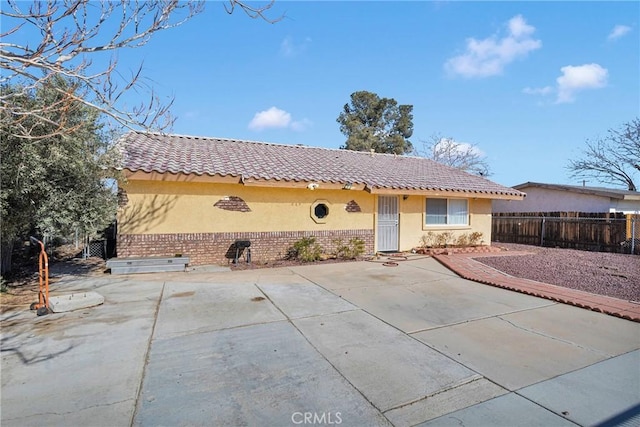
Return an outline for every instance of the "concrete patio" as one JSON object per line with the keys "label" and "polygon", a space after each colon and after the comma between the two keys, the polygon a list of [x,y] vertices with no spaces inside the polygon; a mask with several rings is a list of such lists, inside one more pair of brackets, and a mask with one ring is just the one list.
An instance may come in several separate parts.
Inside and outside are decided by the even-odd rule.
{"label": "concrete patio", "polygon": [[287,268],[228,271],[195,270],[190,272],[90,278],[66,278],[52,286],[52,294],[94,290],[106,298],[103,306],[40,317],[27,309],[2,315],[2,426],[48,425],[122,426],[231,425],[283,426],[288,425],[429,425],[504,426],[597,425],[610,421],[640,424],[640,324],[591,311],[462,279],[431,258],[417,257],[391,268],[372,262],[326,264]]}

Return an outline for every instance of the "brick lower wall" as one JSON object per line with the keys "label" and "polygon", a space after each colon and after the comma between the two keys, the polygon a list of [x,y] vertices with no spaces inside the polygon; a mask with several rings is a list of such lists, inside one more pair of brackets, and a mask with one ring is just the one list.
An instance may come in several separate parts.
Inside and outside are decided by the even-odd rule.
{"label": "brick lower wall", "polygon": [[118,257],[174,256],[178,254],[190,257],[190,265],[225,264],[233,260],[235,256],[235,249],[233,245],[236,240],[250,240],[252,260],[256,262],[278,260],[285,256],[289,247],[296,241],[304,237],[314,236],[326,253],[331,253],[335,247],[334,240],[341,239],[346,243],[349,239],[357,237],[365,241],[365,254],[371,254],[374,250],[374,229],[359,229],[357,230],[342,230],[308,231],[213,233],[141,234],[143,235],[121,234],[117,235],[117,251]]}

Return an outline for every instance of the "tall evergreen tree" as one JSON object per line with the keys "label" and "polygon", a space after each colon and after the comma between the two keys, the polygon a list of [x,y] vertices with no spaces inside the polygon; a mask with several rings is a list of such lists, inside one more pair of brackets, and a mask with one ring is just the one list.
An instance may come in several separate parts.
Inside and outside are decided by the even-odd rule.
{"label": "tall evergreen tree", "polygon": [[346,143],[340,148],[358,151],[368,151],[372,149],[380,153],[387,153],[404,154],[412,152],[413,148],[412,144],[409,140],[413,133],[413,105],[399,105],[394,98],[380,98],[377,94],[366,91],[359,91],[351,94],[351,103],[345,105],[337,120],[340,125],[340,130],[347,138]]}
{"label": "tall evergreen tree", "polygon": [[[61,77],[56,77],[35,91],[23,91],[22,87],[2,86],[2,94],[21,93],[13,100],[31,111],[42,111],[40,115],[21,115],[5,110],[0,111],[0,147],[2,159],[0,167],[1,173],[0,202],[2,221],[1,237],[3,274],[11,270],[11,255],[14,242],[28,237],[31,232],[61,236],[68,236],[77,231],[90,234],[105,228],[115,217],[117,197],[106,184],[107,172],[112,167],[110,144],[111,138],[103,133],[97,111],[74,99],[73,95],[78,89],[73,82]],[[60,132],[60,115],[64,115],[64,132]],[[46,108],[53,104],[60,105],[56,110]],[[25,131],[34,138],[24,138]]]}

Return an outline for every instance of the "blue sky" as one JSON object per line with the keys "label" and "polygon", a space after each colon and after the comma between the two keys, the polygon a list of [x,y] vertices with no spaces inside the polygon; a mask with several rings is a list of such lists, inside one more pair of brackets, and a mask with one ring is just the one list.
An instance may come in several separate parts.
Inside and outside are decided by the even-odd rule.
{"label": "blue sky", "polygon": [[176,133],[338,148],[346,140],[335,121],[353,91],[366,90],[414,106],[414,133],[411,140],[418,149],[435,134],[476,145],[484,153],[493,173],[490,179],[509,186],[528,181],[574,184],[565,168],[570,158],[578,156],[587,138],[596,138],[640,115],[640,2],[417,2],[294,2],[277,0],[268,16],[284,18],[275,24],[249,18],[239,10],[228,16],[221,2],[207,2],[205,12],[177,28],[156,34],[145,47],[118,52],[119,68],[126,73],[144,62],[144,75],[159,95],[176,98],[172,110],[177,119],[172,131]]}

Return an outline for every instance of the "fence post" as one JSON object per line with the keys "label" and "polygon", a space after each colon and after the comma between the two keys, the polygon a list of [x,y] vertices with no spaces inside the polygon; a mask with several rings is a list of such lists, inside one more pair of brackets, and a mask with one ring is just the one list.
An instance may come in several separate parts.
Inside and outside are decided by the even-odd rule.
{"label": "fence post", "polygon": [[541,237],[540,244],[541,248],[543,246],[545,230],[545,224],[546,218],[544,217],[542,218],[541,227]]}
{"label": "fence post", "polygon": [[635,216],[632,217],[631,228],[631,253],[632,255],[635,254],[635,240],[636,242],[635,235],[636,237],[635,231],[636,221],[637,217]]}
{"label": "fence post", "polygon": [[88,235],[84,235],[83,238],[84,242],[83,255],[83,259],[87,260],[90,256],[90,249],[89,245],[90,239]]}

